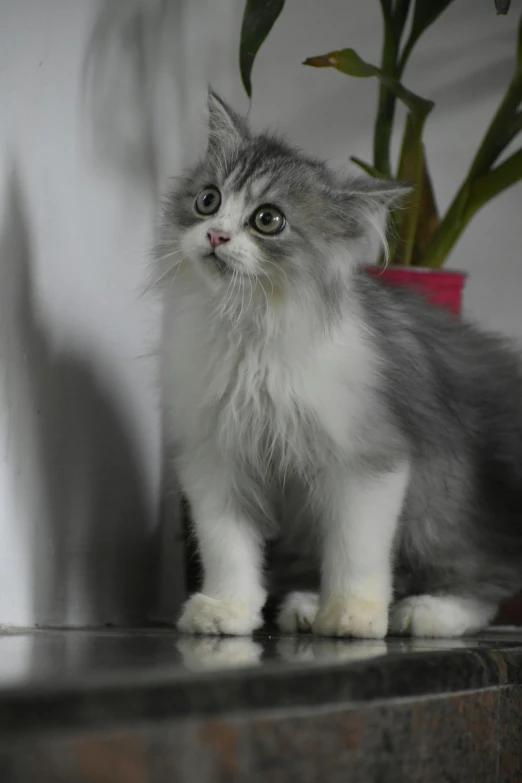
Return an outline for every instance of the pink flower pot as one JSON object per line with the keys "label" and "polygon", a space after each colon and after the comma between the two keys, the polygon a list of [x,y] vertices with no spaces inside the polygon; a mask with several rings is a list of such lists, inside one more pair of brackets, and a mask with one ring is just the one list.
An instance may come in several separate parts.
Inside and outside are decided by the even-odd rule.
{"label": "pink flower pot", "polygon": [[376,266],[366,268],[368,273],[380,279],[388,285],[408,286],[415,289],[425,296],[431,303],[445,307],[459,318],[461,314],[463,289],[466,281],[466,274],[458,271],[433,269],[418,267],[411,267],[391,266],[384,269]]}

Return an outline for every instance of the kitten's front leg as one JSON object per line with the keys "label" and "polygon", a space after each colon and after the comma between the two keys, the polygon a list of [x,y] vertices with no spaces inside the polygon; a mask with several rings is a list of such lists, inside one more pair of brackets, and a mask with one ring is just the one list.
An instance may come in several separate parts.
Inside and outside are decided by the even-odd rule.
{"label": "kitten's front leg", "polygon": [[193,461],[182,470],[182,485],[189,499],[204,575],[202,590],[187,600],[178,624],[179,630],[188,633],[220,635],[248,635],[263,624],[261,611],[266,599],[266,593],[262,584],[262,543],[260,535],[251,522],[240,510],[230,489],[232,478],[222,460],[211,461],[206,457]]}
{"label": "kitten's front leg", "polygon": [[343,482],[338,482],[326,506],[323,530],[323,551],[320,606],[313,628],[314,633],[326,636],[349,636],[363,638],[384,638],[388,628],[388,609],[392,594],[392,552],[393,540],[407,485],[409,472],[407,464],[402,463],[386,473],[354,472]]}

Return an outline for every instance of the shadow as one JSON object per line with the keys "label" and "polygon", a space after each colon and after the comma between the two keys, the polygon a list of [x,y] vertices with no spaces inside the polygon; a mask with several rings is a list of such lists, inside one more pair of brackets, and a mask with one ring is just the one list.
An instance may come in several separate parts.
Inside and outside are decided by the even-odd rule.
{"label": "shadow", "polygon": [[36,305],[33,280],[33,253],[29,218],[17,170],[12,166],[7,185],[6,206],[0,236],[0,356],[5,383],[9,437],[6,446],[6,460],[9,476],[13,477],[15,502],[13,524],[22,529],[31,555],[27,559],[27,573],[17,575],[20,580],[32,579],[34,621],[41,626],[144,624],[155,599],[156,567],[138,448],[129,434],[130,428],[94,358],[73,349],[54,351],[48,330]]}
{"label": "shadow", "polygon": [[[182,74],[186,68],[184,44],[178,32],[182,30],[186,4],[177,0],[154,0],[144,3],[139,0],[99,0],[83,63],[81,94],[84,130],[95,164],[125,180],[127,186],[133,183],[140,188],[147,187],[154,199],[158,199],[165,186],[165,172],[179,168],[179,161],[172,165],[177,146],[170,141],[185,123],[188,86],[183,79],[175,78],[177,73]],[[156,533],[156,553],[158,568],[158,599],[154,611],[154,619],[162,623],[171,624],[177,616],[184,591],[181,575],[184,571],[183,534],[180,528],[180,498],[178,486],[174,486],[166,427],[162,425],[162,459],[160,505],[158,510],[159,524]]]}
{"label": "shadow", "polygon": [[86,132],[96,161],[102,163],[105,168],[118,169],[127,178],[134,178],[141,186],[145,181],[156,196],[161,192],[162,178],[162,149],[166,145],[161,143],[173,109],[176,115],[182,116],[183,94],[178,106],[178,93],[183,91],[183,80],[177,80],[174,85],[175,73],[184,71],[184,53],[179,41],[174,46],[174,35],[182,27],[183,3],[173,0],[150,0],[146,3],[136,0],[100,0],[84,59],[81,92]]}
{"label": "shadow", "polygon": [[[478,69],[459,74],[450,84],[437,85],[430,92],[430,99],[435,101],[436,107],[441,102],[440,108],[441,112],[448,112],[457,105],[460,111],[468,107],[474,106],[482,100],[487,99],[491,96],[496,96],[500,102],[513,74],[513,57],[508,57]],[[484,132],[488,124],[484,123]]]}

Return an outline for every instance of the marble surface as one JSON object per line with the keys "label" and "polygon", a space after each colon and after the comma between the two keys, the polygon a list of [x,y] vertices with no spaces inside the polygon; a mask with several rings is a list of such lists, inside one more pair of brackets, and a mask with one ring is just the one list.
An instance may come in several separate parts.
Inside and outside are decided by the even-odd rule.
{"label": "marble surface", "polygon": [[377,700],[448,694],[522,683],[522,631],[499,629],[465,640],[418,640],[390,638],[383,642],[318,639],[307,636],[288,636],[266,633],[250,638],[183,637],[168,629],[69,631],[38,631],[0,635],[0,732],[3,737],[66,727],[79,728],[121,725],[134,720],[178,719],[188,716],[203,717],[248,710],[367,703]]}
{"label": "marble surface", "polygon": [[0,782],[5,783],[116,783],[295,783],[418,783],[461,783],[519,783],[522,779],[522,630],[496,629],[473,639],[429,640],[388,639],[384,642],[361,642],[263,633],[252,639],[181,637],[170,629],[114,630],[95,631],[41,631],[0,635]]}

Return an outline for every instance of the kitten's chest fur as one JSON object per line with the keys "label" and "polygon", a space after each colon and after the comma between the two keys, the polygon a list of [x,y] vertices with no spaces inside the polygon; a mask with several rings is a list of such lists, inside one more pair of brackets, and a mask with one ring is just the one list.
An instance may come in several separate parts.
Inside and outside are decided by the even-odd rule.
{"label": "kitten's chest fur", "polygon": [[321,380],[321,374],[313,371],[313,351],[308,354],[297,346],[294,354],[279,344],[264,345],[262,341],[247,338],[242,340],[236,350],[224,352],[219,373],[209,375],[209,388],[214,390],[213,399],[209,406],[209,415],[215,415],[214,436],[222,451],[268,477],[273,473],[292,471],[308,472],[317,461],[321,451],[335,447],[330,433],[326,403],[330,391]]}
{"label": "kitten's chest fur", "polygon": [[179,311],[169,329],[173,339],[166,341],[170,351],[169,364],[177,376],[169,386],[179,389],[171,398],[179,432],[180,428],[188,439],[211,439],[223,455],[248,466],[266,478],[273,472],[286,475],[289,471],[309,475],[332,452],[345,452],[356,441],[362,418],[361,414],[367,403],[368,356],[355,329],[348,325],[336,335],[317,339],[288,330],[269,339],[240,326],[236,329],[218,323],[213,330],[203,329],[193,310]]}

